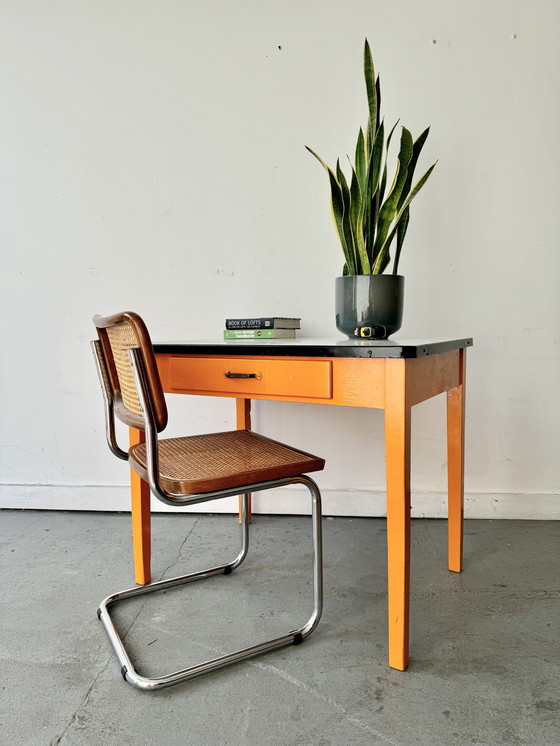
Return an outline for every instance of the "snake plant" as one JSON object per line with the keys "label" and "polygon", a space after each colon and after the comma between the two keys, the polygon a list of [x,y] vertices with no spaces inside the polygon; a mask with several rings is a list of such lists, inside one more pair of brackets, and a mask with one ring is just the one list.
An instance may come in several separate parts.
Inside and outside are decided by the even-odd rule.
{"label": "snake plant", "polygon": [[338,160],[333,170],[310,148],[305,146],[320,162],[327,172],[330,184],[332,215],[345,258],[343,275],[382,274],[390,264],[390,247],[396,237],[396,247],[393,265],[393,274],[397,274],[401,252],[409,221],[409,205],[425,184],[436,164],[434,163],[413,186],[413,178],[417,161],[429,133],[429,127],[414,141],[409,130],[402,126],[399,151],[392,184],[387,191],[387,163],[389,147],[398,121],[386,137],[384,123],[380,114],[380,80],[375,74],[370,46],[366,38],[364,48],[364,70],[369,114],[365,132],[360,126],[353,164],[349,157],[352,175],[347,180]]}

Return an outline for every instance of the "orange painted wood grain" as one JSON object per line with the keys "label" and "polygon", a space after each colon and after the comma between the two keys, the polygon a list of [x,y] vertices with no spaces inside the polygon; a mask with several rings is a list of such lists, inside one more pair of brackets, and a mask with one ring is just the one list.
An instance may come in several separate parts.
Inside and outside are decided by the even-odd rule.
{"label": "orange painted wood grain", "polygon": [[447,438],[448,460],[448,566],[451,571],[458,572],[462,571],[463,551],[464,495],[464,459],[465,413],[466,350],[459,350],[457,365],[459,384],[447,392]]}
{"label": "orange painted wood grain", "polygon": [[[267,358],[252,356],[221,357],[217,356],[157,354],[156,358],[163,388],[166,393],[175,393],[314,403],[372,408],[384,408],[385,359],[353,358],[329,358],[318,360],[314,358]],[[224,375],[225,370],[244,373],[259,373],[260,379],[227,379]],[[310,367],[302,367],[300,363],[306,363]],[[189,369],[194,363],[195,373]]]}
{"label": "orange painted wood grain", "polygon": [[407,384],[407,361],[403,359],[393,360],[387,359],[386,364],[385,422],[386,471],[387,491],[387,539],[388,561],[388,609],[389,665],[397,670],[405,670],[408,664],[409,632],[410,558],[410,462],[411,406],[408,399]]}
{"label": "orange painted wood grain", "polygon": [[[236,429],[241,430],[251,430],[251,400],[244,398],[236,398]],[[242,496],[240,495],[238,499],[238,506],[239,520],[241,523],[242,517]],[[248,517],[250,521],[252,517],[252,502],[251,495],[249,495],[248,504]]]}
{"label": "orange painted wood grain", "polygon": [[[149,583],[151,579],[151,518],[150,505],[151,495],[149,485],[135,472],[131,469],[131,510],[135,579],[136,583],[141,585]],[[145,442],[144,432],[129,427],[129,438],[130,446]]]}

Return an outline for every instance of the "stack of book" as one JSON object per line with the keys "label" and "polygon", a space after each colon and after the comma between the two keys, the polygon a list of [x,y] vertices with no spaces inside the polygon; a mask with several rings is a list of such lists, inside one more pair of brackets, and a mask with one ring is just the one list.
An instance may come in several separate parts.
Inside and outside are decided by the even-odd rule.
{"label": "stack of book", "polygon": [[295,338],[297,329],[300,329],[301,318],[267,317],[259,317],[255,318],[248,318],[226,319],[224,334],[224,340],[241,339],[284,339]]}

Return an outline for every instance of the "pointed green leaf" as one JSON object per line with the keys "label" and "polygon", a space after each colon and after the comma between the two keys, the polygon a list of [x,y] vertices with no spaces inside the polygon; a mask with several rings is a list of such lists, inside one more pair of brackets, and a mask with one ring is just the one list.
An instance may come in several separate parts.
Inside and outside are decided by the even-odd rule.
{"label": "pointed green leaf", "polygon": [[387,140],[387,144],[386,148],[387,152],[388,152],[393,134],[400,120],[400,117],[395,123],[392,128],[388,136]]}
{"label": "pointed green leaf", "polygon": [[428,179],[435,167],[436,163],[434,163],[419,180],[411,191],[407,196],[402,206],[397,213],[395,220],[394,225],[386,239],[378,252],[373,270],[374,275],[381,272],[380,267],[384,265],[388,260],[388,254],[390,245],[398,228],[400,222],[409,204],[420,191]]}
{"label": "pointed green leaf", "polygon": [[369,114],[368,121],[368,133],[369,143],[373,143],[377,127],[377,115],[378,111],[377,96],[377,88],[376,84],[374,66],[372,58],[371,51],[367,38],[364,45],[364,75],[367,93]]}
{"label": "pointed green leaf", "polygon": [[350,192],[346,178],[340,166],[339,160],[337,162],[336,170],[337,180],[341,189],[343,207],[342,224],[344,235],[350,261],[347,260],[348,265],[357,269],[359,266],[358,254],[355,240],[351,224],[351,197]]}
{"label": "pointed green leaf", "polygon": [[[412,182],[418,159],[429,133],[430,129],[428,126],[414,142],[413,149],[413,154],[408,168],[407,177],[399,201],[398,209],[400,210],[411,189]],[[402,249],[410,217],[410,208],[407,207],[397,227],[397,241],[393,269],[393,274],[398,274],[398,268]]]}
{"label": "pointed green leaf", "polygon": [[376,134],[369,164],[368,175],[368,192],[370,199],[374,196],[378,188],[382,162],[384,145],[384,122],[382,122]]}
{"label": "pointed green leaf", "polygon": [[418,159],[430,130],[429,126],[416,140],[413,145],[413,153],[408,168],[407,178],[402,191],[398,207],[400,208],[411,188],[414,174]]}
{"label": "pointed green leaf", "polygon": [[355,154],[355,170],[361,192],[364,193],[367,179],[367,163],[365,147],[365,142],[362,128],[360,127]]}
{"label": "pointed green leaf", "polygon": [[378,220],[378,228],[373,251],[377,261],[377,255],[385,241],[391,225],[397,212],[399,201],[407,176],[407,171],[413,152],[413,142],[411,134],[407,128],[403,127],[401,136],[400,147],[394,179],[393,183],[386,199],[379,211]]}
{"label": "pointed green leaf", "polygon": [[376,81],[376,90],[377,110],[376,119],[378,126],[381,119],[381,100],[380,79],[378,74]]}
{"label": "pointed green leaf", "polygon": [[380,183],[377,195],[376,194],[377,211],[384,198],[386,185],[387,175],[387,161],[391,140],[394,132],[397,125],[400,120],[396,121],[387,138],[385,153],[386,153],[385,163],[383,169]]}
{"label": "pointed green leaf", "polygon": [[355,223],[360,213],[362,202],[362,196],[358,178],[355,169],[351,166],[352,174],[350,188],[350,216],[353,224]]}
{"label": "pointed green leaf", "polygon": [[398,274],[398,268],[401,252],[408,226],[410,211],[410,207],[407,207],[402,216],[397,229],[397,242],[393,270],[394,275]]}
{"label": "pointed green leaf", "polygon": [[352,167],[352,175],[350,191],[350,198],[351,202],[350,209],[350,220],[355,249],[356,247],[358,265],[361,269],[361,274],[371,274],[371,267],[367,253],[363,230],[363,219],[365,207],[364,195],[360,187],[356,173]]}
{"label": "pointed green leaf", "polygon": [[367,183],[366,194],[364,202],[365,211],[364,218],[364,233],[367,253],[370,263],[373,261],[373,249],[376,231],[377,222],[378,202],[376,196],[379,186],[379,182],[381,171],[381,166],[384,148],[384,122],[382,121],[376,135],[368,166]]}
{"label": "pointed green leaf", "polygon": [[329,179],[331,190],[331,210],[333,219],[339,238],[346,262],[355,275],[353,257],[350,252],[352,252],[346,241],[346,234],[344,228],[344,204],[341,186],[340,186],[335,175],[328,165],[323,161],[319,155],[307,146],[304,147],[320,162],[327,172]]}

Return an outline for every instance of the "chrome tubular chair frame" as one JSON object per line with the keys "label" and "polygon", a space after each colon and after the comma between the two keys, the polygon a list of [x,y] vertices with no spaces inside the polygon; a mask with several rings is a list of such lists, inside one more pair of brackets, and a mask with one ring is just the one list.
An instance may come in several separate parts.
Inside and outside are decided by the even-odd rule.
{"label": "chrome tubular chair frame", "polygon": [[[201,503],[242,493],[241,548],[236,558],[225,564],[197,572],[132,588],[110,595],[101,602],[97,613],[105,629],[118,660],[123,678],[138,689],[151,691],[172,686],[236,663],[285,646],[299,644],[311,634],[319,622],[323,607],[323,595],[321,503],[320,491],[313,479],[306,475],[293,476],[195,495],[176,494],[165,491],[159,481],[158,433],[143,373],[139,349],[133,348],[128,351],[131,366],[143,414],[145,428],[147,471],[150,489],[159,500],[167,504],[177,506]],[[134,667],[109,613],[109,608],[117,603],[137,596],[166,590],[170,588],[221,574],[229,576],[247,557],[249,542],[248,494],[291,484],[301,484],[307,487],[311,496],[312,518],[313,566],[313,611],[306,623],[282,636],[234,652],[157,678],[151,678],[140,675]],[[128,459],[128,455],[116,443],[112,396],[100,342],[94,341],[92,345],[105,402],[106,436],[111,451],[120,458]]]}
{"label": "chrome tubular chair frame", "polygon": [[92,340],[91,345],[94,354],[94,358],[103,396],[106,432],[106,438],[109,448],[114,455],[123,460],[128,460],[128,453],[124,451],[118,446],[116,438],[115,429],[114,407],[113,398],[105,362],[99,340]]}
{"label": "chrome tubular chair frame", "polygon": [[248,502],[248,493],[243,494],[242,525],[242,547],[237,557],[231,562],[224,565],[126,590],[110,595],[99,605],[98,616],[103,624],[118,660],[123,679],[138,689],[151,691],[172,686],[236,663],[285,646],[299,644],[313,632],[320,620],[323,604],[322,553],[321,509],[319,491],[311,478],[303,476],[291,479],[277,480],[266,485],[251,485],[251,492],[256,488],[266,489],[292,483],[303,483],[309,488],[312,498],[313,544],[313,586],[314,606],[312,614],[304,625],[281,636],[170,674],[155,678],[151,678],[140,675],[133,665],[109,613],[109,607],[123,600],[144,594],[165,590],[197,580],[205,579],[220,574],[228,575],[243,562],[247,554],[249,541]]}

